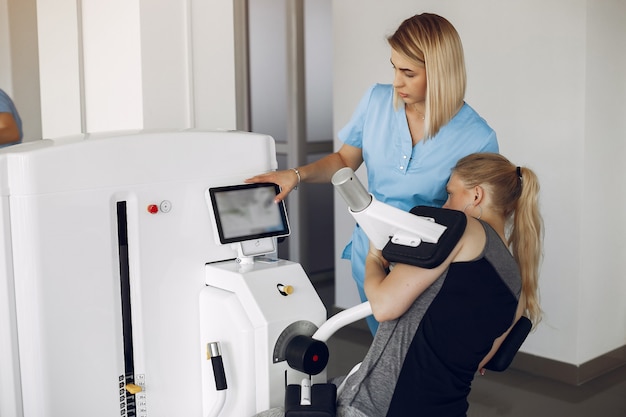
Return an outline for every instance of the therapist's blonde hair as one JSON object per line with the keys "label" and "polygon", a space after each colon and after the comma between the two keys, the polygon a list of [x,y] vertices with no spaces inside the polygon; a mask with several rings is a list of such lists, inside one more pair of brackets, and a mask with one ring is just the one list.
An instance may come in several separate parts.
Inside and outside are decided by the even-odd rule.
{"label": "therapist's blonde hair", "polygon": [[[447,124],[463,105],[466,87],[466,73],[462,43],[457,31],[451,23],[443,17],[434,14],[424,13],[407,19],[399,26],[395,33],[387,39],[390,47],[417,65],[425,65],[427,80],[426,104],[424,138],[428,139],[436,135],[443,126]],[[398,106],[399,98],[394,90],[394,105]]]}

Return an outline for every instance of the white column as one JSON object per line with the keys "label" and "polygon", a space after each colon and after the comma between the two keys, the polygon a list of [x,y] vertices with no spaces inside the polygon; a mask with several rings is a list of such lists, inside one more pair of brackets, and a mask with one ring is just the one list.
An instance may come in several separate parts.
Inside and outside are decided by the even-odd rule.
{"label": "white column", "polygon": [[79,43],[81,35],[78,31],[78,12],[76,0],[58,0],[53,2],[42,0],[37,0],[39,59],[41,99],[41,120],[43,137],[53,137],[81,133],[81,84]]}

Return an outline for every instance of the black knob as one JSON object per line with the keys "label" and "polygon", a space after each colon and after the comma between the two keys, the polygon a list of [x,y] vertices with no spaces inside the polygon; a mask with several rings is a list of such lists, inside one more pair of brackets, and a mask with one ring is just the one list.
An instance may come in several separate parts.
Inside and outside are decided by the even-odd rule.
{"label": "black knob", "polygon": [[289,342],[286,349],[285,355],[287,362],[291,368],[295,369],[310,375],[316,375],[323,371],[328,363],[329,355],[329,351],[327,346],[323,341],[316,340],[309,336],[303,335],[296,335]]}

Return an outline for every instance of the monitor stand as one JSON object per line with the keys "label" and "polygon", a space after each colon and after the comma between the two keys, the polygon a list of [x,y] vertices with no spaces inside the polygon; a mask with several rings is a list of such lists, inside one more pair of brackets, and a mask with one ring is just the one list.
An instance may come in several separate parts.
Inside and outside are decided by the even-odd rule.
{"label": "monitor stand", "polygon": [[241,264],[250,264],[254,263],[254,257],[271,253],[276,252],[276,238],[263,238],[240,242],[235,243],[233,244],[236,248],[238,256],[236,261]]}

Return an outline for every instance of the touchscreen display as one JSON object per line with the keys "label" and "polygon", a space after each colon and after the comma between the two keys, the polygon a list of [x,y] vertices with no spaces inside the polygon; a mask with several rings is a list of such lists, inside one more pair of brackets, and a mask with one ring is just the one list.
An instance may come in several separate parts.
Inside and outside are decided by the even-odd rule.
{"label": "touchscreen display", "polygon": [[284,205],[282,201],[278,204],[274,203],[274,199],[279,192],[279,186],[269,183],[262,183],[258,184],[248,184],[209,188],[210,198],[216,221],[220,242],[223,244],[272,237],[286,236],[290,232]]}

